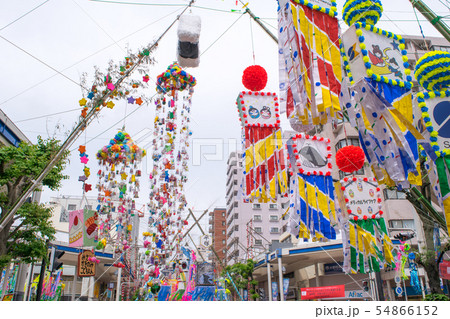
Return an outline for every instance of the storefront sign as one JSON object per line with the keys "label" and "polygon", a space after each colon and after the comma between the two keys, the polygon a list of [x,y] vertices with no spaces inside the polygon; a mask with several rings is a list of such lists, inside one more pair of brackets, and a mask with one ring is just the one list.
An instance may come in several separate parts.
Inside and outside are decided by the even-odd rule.
{"label": "storefront sign", "polygon": [[337,263],[334,263],[324,264],[324,271],[325,275],[336,274],[342,274],[343,272],[343,263],[341,262]]}
{"label": "storefront sign", "polygon": [[450,261],[443,260],[439,265],[440,273],[440,277],[444,279],[450,280]]}
{"label": "storefront sign", "polygon": [[88,250],[84,251],[78,255],[78,264],[77,271],[78,277],[86,277],[95,276],[96,268],[96,263],[91,261],[89,261],[89,257],[95,257],[95,254],[91,251],[86,251]]}
{"label": "storefront sign", "polygon": [[345,297],[345,286],[343,285],[338,285],[336,286],[311,287],[305,288],[301,288],[301,300],[323,299],[324,298],[338,298]]}

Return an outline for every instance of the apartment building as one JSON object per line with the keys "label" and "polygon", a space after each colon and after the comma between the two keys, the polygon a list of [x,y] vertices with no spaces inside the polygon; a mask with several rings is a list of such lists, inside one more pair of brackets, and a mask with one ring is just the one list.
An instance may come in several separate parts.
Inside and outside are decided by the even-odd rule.
{"label": "apartment building", "polygon": [[221,269],[221,264],[226,265],[227,246],[226,239],[226,208],[214,208],[209,214],[209,232],[211,236],[212,240],[212,245],[218,256],[221,262],[219,262],[214,254],[212,259],[216,269],[220,272],[222,268]]}
{"label": "apartment building", "polygon": [[284,211],[281,198],[278,202],[272,203],[253,203],[245,202],[243,196],[243,177],[242,152],[232,152],[229,156],[227,164],[226,203],[226,239],[227,263],[228,265],[247,260],[249,258],[254,258],[259,254],[268,252],[270,245],[279,242],[279,237],[281,233],[282,222],[281,217]]}

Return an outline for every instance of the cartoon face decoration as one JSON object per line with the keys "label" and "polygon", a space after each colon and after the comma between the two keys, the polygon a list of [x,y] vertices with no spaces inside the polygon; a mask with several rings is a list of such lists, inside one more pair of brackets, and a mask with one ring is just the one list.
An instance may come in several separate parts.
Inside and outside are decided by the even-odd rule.
{"label": "cartoon face decoration", "polygon": [[252,119],[256,119],[260,117],[260,113],[258,109],[257,109],[252,106],[250,106],[248,113],[248,114]]}
{"label": "cartoon face decoration", "polygon": [[357,187],[358,191],[362,192],[363,190],[363,188],[362,183],[358,182],[357,185]]}
{"label": "cartoon face decoration", "polygon": [[298,169],[299,173],[307,175],[318,175],[329,176],[331,173],[331,153],[330,140],[322,137],[311,136],[300,134],[298,134],[292,138],[292,156],[296,159],[295,163]]}
{"label": "cartoon face decoration", "polygon": [[246,127],[279,127],[280,122],[279,117],[279,105],[276,93],[256,92],[252,92],[241,92],[237,99],[237,104],[239,111],[242,125]]}
{"label": "cartoon face decoration", "polygon": [[265,106],[261,109],[261,117],[264,119],[270,119],[271,117],[271,112],[269,107]]}

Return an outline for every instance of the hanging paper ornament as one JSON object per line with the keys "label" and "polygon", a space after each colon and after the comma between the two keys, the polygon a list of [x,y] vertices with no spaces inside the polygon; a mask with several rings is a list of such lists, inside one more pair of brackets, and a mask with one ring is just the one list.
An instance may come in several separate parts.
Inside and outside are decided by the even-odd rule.
{"label": "hanging paper ornament", "polygon": [[329,117],[335,118],[335,111],[341,110],[338,97],[340,92],[342,74],[339,47],[339,26],[337,18],[336,5],[335,1],[328,2],[322,1],[317,5],[308,1],[298,0],[293,1],[279,0],[278,20],[279,26],[279,60],[280,82],[280,98],[283,112],[285,109],[288,118],[295,117],[303,124],[326,124]]}
{"label": "hanging paper ornament", "polygon": [[[100,230],[101,246],[104,247],[108,244],[114,248],[115,252],[120,253],[126,251],[130,246],[127,244],[132,241],[130,226],[132,215],[136,214],[135,200],[138,196],[140,185],[138,179],[131,180],[123,179],[123,176],[132,175],[139,167],[142,158],[146,155],[146,151],[142,149],[134,143],[129,134],[123,131],[119,131],[110,142],[109,144],[101,148],[97,153],[97,158],[101,167],[98,173],[99,180],[97,185],[98,193],[98,202],[97,211],[101,219]],[[134,251],[130,253],[125,252],[124,258],[132,260]]]}
{"label": "hanging paper ornament", "polygon": [[364,165],[365,160],[365,156],[363,150],[359,147],[351,145],[342,148],[337,151],[335,159],[336,159],[336,164],[341,171],[348,173],[352,173],[361,169]]}
{"label": "hanging paper ornament", "polygon": [[179,18],[178,33],[178,63],[183,67],[198,67],[200,54],[199,53],[199,40],[201,29],[201,20],[199,16],[193,15],[183,15]]}
{"label": "hanging paper ornament", "polygon": [[365,273],[374,271],[378,272],[382,268],[388,266],[395,267],[395,261],[392,253],[393,249],[393,245],[389,237],[383,216],[381,191],[375,178],[359,177],[351,177],[342,179],[336,186],[336,192],[341,208],[340,212],[345,220],[344,225],[346,225],[342,230],[344,254],[344,270],[348,273]]}
{"label": "hanging paper ornament", "polygon": [[196,84],[196,79],[181,68],[177,63],[173,63],[167,68],[166,72],[160,74],[157,78],[157,89],[158,93],[164,93],[174,91],[176,90],[181,92],[187,88],[193,88]]}
{"label": "hanging paper ornament", "polygon": [[[148,221],[148,231],[144,232],[144,243],[146,250],[146,255],[151,257],[147,260],[146,267],[152,267],[160,262],[164,264],[168,258],[175,260],[180,257],[180,241],[185,224],[181,222],[181,215],[185,213],[187,203],[183,188],[187,180],[188,162],[189,158],[188,149],[191,132],[189,128],[190,122],[190,114],[193,88],[196,84],[196,79],[181,68],[178,64],[174,63],[168,67],[167,71],[158,76],[157,83],[158,98],[155,102],[154,137],[152,144],[153,155],[152,168],[150,175],[150,201],[148,205],[150,213]],[[140,173],[137,171],[131,178],[136,178]]]}
{"label": "hanging paper ornament", "polygon": [[267,79],[267,74],[266,70],[262,67],[258,65],[253,65],[246,68],[243,73],[242,80],[243,85],[249,90],[254,91],[260,91],[264,89],[267,83],[268,77]]}
{"label": "hanging paper ornament", "polygon": [[[287,189],[286,174],[281,135],[279,115],[279,106],[277,93],[244,91],[239,94],[237,101],[237,105],[243,130],[244,142],[244,147],[243,162],[245,167],[244,172],[245,183],[244,190],[246,200],[260,202],[266,202],[270,200],[276,200],[279,193],[284,194]],[[259,87],[253,87],[253,89],[261,88],[261,82]],[[246,77],[244,73],[243,82]]]}
{"label": "hanging paper ornament", "polygon": [[420,58],[417,62],[415,68],[415,76],[420,85],[424,88],[429,91],[435,90],[439,91],[443,89],[447,89],[450,85],[450,73],[449,69],[450,65],[450,53],[443,51],[433,51],[427,53]]}
{"label": "hanging paper ornament", "polygon": [[287,142],[288,157],[290,161],[290,166],[292,170],[291,175],[289,189],[289,220],[288,225],[290,233],[298,238],[317,240],[330,240],[336,238],[336,232],[332,224],[332,219],[336,220],[334,198],[334,188],[331,173],[332,166],[331,159],[331,151],[330,140],[323,137],[312,136],[301,134],[297,134]]}
{"label": "hanging paper ornament", "polygon": [[383,10],[382,3],[378,0],[347,0],[343,7],[343,19],[348,26],[350,26],[357,22],[365,22],[369,24],[375,25],[381,17]]}

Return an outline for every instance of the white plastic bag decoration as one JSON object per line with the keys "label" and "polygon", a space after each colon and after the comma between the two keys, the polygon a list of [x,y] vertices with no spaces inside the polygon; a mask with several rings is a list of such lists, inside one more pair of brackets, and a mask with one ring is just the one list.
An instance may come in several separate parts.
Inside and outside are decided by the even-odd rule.
{"label": "white plastic bag decoration", "polygon": [[200,62],[199,45],[199,40],[201,29],[201,20],[199,16],[193,15],[182,15],[179,20],[178,33],[178,43],[177,56],[178,62],[181,67],[198,67]]}

